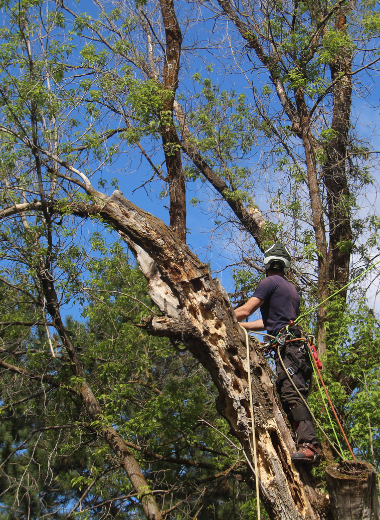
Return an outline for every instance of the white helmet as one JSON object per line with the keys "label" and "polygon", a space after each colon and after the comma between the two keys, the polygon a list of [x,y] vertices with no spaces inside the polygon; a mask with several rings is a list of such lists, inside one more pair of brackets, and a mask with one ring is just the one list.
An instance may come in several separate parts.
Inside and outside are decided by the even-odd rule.
{"label": "white helmet", "polygon": [[289,252],[285,246],[281,243],[274,243],[270,248],[265,251],[264,256],[264,266],[266,270],[271,269],[283,269],[286,274],[289,269],[291,261],[291,256]]}

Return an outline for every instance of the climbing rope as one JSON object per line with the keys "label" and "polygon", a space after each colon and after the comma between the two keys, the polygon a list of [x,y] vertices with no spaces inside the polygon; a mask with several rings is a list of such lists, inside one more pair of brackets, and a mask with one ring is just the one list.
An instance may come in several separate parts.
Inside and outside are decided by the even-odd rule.
{"label": "climbing rope", "polygon": [[331,441],[329,437],[323,429],[321,425],[314,415],[307,402],[299,391],[292,379],[284,364],[280,354],[280,344],[277,347],[277,354],[282,367],[286,374],[293,387],[310,413],[315,423],[330,445],[342,460],[345,460],[344,456],[340,452],[336,445]]}
{"label": "climbing rope", "polygon": [[333,413],[341,432],[349,450],[353,460],[357,460],[352,450],[349,442],[346,436],[342,426],[335,410],[335,408],[332,403],[327,389],[325,385],[321,374],[317,363],[312,351],[311,346],[309,341],[307,341],[308,349],[316,370],[318,374],[320,381],[324,389],[327,398]]}
{"label": "climbing rope", "polygon": [[313,371],[320,395],[322,401],[328,418],[330,423],[330,425],[334,435],[336,443],[339,447],[340,451],[341,454],[342,452],[342,448],[332,419],[328,408],[327,403],[326,397],[323,391],[323,389],[319,381],[319,379],[315,368],[313,363]]}
{"label": "climbing rope", "polygon": [[257,453],[255,423],[253,409],[253,404],[251,383],[250,362],[250,358],[249,339],[247,331],[242,325],[239,326],[244,330],[246,343],[247,358],[248,368],[247,366],[248,378],[249,395],[250,405],[251,421],[252,429],[252,439],[254,455],[254,459],[256,483],[256,491],[257,513],[257,519],[260,520],[260,506],[259,483],[259,477],[258,468]]}
{"label": "climbing rope", "polygon": [[[307,342],[311,357],[313,362],[313,366],[314,372],[316,371],[318,375],[317,382],[319,387],[318,378],[320,380],[335,418],[353,459],[356,460],[355,456],[339,420],[334,407],[332,403],[326,387],[310,347],[310,343]],[[380,263],[380,259],[378,261],[372,264],[359,275],[318,304],[299,316],[294,322],[296,324],[304,317],[308,315],[318,308],[326,302],[348,287],[357,280],[363,276],[377,265]],[[305,404],[306,402],[298,391],[285,368],[283,364],[280,355],[279,357],[280,361],[284,368],[286,372],[287,376],[293,385],[297,392],[303,400]],[[329,440],[317,421],[316,422],[319,428],[328,440],[331,446],[332,444],[330,440]],[[336,430],[333,427],[334,435]],[[310,408],[306,405],[308,408],[311,413]],[[312,413],[313,418],[315,419]]]}

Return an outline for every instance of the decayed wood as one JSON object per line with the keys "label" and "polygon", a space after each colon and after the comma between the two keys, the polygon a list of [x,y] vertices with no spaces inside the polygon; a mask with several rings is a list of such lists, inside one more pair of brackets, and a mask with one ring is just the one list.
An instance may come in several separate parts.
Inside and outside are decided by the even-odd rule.
{"label": "decayed wood", "polygon": [[368,463],[360,461],[345,461],[338,464],[333,464],[327,467],[326,471],[327,479],[327,484],[330,496],[331,508],[334,520],[379,520],[379,505],[376,487],[376,473],[373,467]]}
{"label": "decayed wood", "polygon": [[[143,272],[148,279],[150,296],[164,315],[153,317],[148,326],[151,333],[170,337],[184,343],[209,372],[219,392],[218,409],[230,424],[232,433],[238,438],[249,460],[253,461],[251,445],[251,421],[247,381],[248,366],[245,350],[245,336],[236,320],[227,295],[217,280],[211,278],[208,269],[164,223],[152,215],[142,210],[124,198],[120,192],[115,192],[101,211],[101,217],[111,223],[124,238],[135,255]],[[294,449],[294,443],[286,422],[282,414],[265,359],[257,349],[251,347],[251,361],[252,387],[258,454],[260,486],[263,501],[272,518],[280,520],[322,519],[315,505],[311,506],[298,473],[291,463],[290,454]]]}

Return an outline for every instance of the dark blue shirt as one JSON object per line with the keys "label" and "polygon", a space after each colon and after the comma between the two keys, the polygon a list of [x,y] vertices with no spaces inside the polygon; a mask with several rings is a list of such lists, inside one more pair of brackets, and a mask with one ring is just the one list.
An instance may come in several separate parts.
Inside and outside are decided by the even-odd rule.
{"label": "dark blue shirt", "polygon": [[258,285],[253,296],[264,300],[260,309],[265,328],[270,335],[276,335],[281,328],[289,323],[289,320],[294,320],[299,316],[300,297],[294,285],[283,277],[279,275],[272,275],[262,280]]}

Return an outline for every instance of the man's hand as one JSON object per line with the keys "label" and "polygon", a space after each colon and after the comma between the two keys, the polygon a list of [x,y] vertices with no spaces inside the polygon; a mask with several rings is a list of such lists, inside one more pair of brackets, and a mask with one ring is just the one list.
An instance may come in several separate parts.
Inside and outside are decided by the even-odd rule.
{"label": "man's hand", "polygon": [[265,327],[262,319],[261,319],[250,322],[240,322],[240,325],[244,327],[246,330],[251,331],[261,331],[265,330]]}

